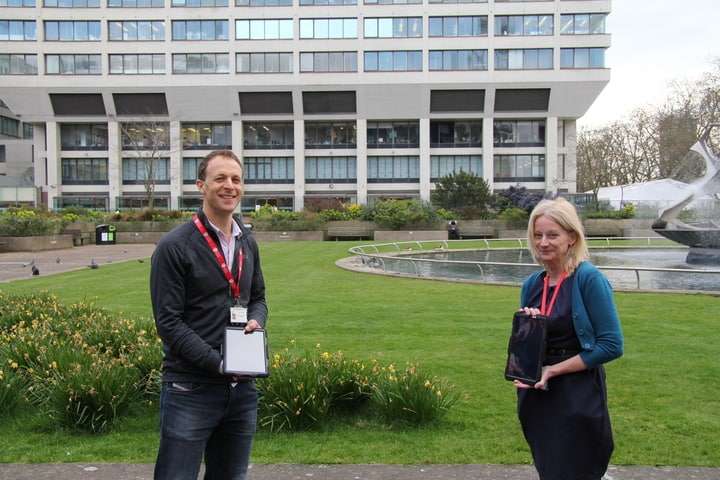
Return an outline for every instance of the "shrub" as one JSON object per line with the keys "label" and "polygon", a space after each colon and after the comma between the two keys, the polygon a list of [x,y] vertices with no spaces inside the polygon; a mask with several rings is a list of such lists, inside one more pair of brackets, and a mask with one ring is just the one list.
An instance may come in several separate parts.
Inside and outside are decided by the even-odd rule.
{"label": "shrub", "polygon": [[432,194],[432,200],[434,204],[446,209],[451,209],[461,213],[463,218],[485,218],[492,195],[489,185],[482,177],[463,171],[456,173],[451,173],[439,179],[436,183],[436,187]]}
{"label": "shrub", "polygon": [[279,210],[275,207],[267,204],[249,215],[253,220],[252,222],[255,230],[276,231],[292,231],[315,230],[321,229],[323,221],[319,216],[311,212],[295,212]]}
{"label": "shrub", "polygon": [[380,416],[390,423],[400,423],[417,425],[438,420],[458,401],[459,397],[446,382],[431,376],[414,365],[409,365],[402,371],[397,371],[391,363],[387,368],[383,368],[375,386],[372,401]]}
{"label": "shrub", "polygon": [[396,230],[403,228],[427,227],[437,220],[437,216],[430,206],[417,200],[399,200],[391,199],[378,202],[374,206],[372,214],[373,220],[381,227]]}
{"label": "shrub", "polygon": [[328,209],[318,212],[318,217],[325,221],[342,221],[363,219],[367,215],[366,211],[366,207],[356,204],[351,204],[349,205],[344,205],[339,209]]}
{"label": "shrub", "polygon": [[451,210],[448,210],[443,208],[439,208],[435,210],[435,214],[440,218],[444,220],[455,220],[459,218],[460,218],[460,214],[457,213]]}
{"label": "shrub", "polygon": [[24,377],[13,368],[12,363],[8,363],[0,362],[0,417],[12,415],[24,399],[24,392],[26,388],[26,383]]}
{"label": "shrub", "polygon": [[590,211],[585,213],[585,218],[594,219],[627,219],[634,218],[636,211],[635,207],[632,203],[628,203],[619,210],[604,210]]}
{"label": "shrub", "polygon": [[11,209],[0,214],[0,235],[13,236],[21,237],[26,236],[51,235],[60,233],[69,222],[56,215],[38,211],[31,209]]}
{"label": "shrub", "polygon": [[508,189],[496,192],[494,205],[497,210],[501,212],[508,208],[514,207],[522,209],[529,213],[530,213],[543,197],[542,194],[530,192],[526,187],[522,187],[510,186]]}
{"label": "shrub", "polygon": [[502,211],[498,216],[498,218],[509,222],[515,225],[522,225],[526,224],[529,218],[529,215],[527,211],[523,209],[515,207],[511,207]]}

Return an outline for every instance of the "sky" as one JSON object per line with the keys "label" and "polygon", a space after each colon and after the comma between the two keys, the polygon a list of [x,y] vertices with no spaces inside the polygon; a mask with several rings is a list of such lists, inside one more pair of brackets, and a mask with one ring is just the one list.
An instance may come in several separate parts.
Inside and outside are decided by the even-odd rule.
{"label": "sky", "polygon": [[611,35],[611,46],[606,55],[606,64],[611,70],[611,80],[588,111],[578,122],[579,127],[598,127],[624,117],[637,107],[662,103],[670,90],[668,85],[672,80],[696,79],[704,72],[712,69],[712,59],[720,57],[720,0],[614,0],[611,6],[612,10],[607,22],[607,30]]}

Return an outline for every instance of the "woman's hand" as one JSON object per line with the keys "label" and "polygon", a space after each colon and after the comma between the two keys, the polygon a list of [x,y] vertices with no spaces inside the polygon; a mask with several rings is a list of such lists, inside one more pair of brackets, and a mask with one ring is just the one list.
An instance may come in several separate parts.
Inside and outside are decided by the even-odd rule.
{"label": "woman's hand", "polygon": [[548,384],[549,379],[553,376],[549,366],[543,366],[541,377],[539,381],[533,385],[529,385],[522,382],[518,380],[514,380],[513,383],[516,388],[523,389],[532,389],[547,390],[549,389]]}
{"label": "woman's hand", "polygon": [[540,309],[531,307],[524,307],[518,310],[528,315],[533,316],[533,317],[541,314]]}

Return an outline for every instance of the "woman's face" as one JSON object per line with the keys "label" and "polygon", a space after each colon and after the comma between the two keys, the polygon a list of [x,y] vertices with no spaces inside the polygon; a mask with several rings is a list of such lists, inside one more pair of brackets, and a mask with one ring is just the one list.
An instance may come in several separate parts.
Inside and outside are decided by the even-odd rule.
{"label": "woman's face", "polygon": [[562,267],[570,247],[576,242],[576,236],[574,232],[568,232],[553,220],[546,216],[542,215],[535,220],[534,229],[534,244],[540,260],[543,264],[558,267]]}

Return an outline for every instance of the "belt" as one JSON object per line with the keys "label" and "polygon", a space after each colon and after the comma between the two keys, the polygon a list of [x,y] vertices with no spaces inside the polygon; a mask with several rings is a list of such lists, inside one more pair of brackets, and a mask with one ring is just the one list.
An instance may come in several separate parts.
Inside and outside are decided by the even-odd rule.
{"label": "belt", "polygon": [[546,348],[546,356],[557,356],[570,357],[579,354],[580,350],[575,349],[555,348]]}

